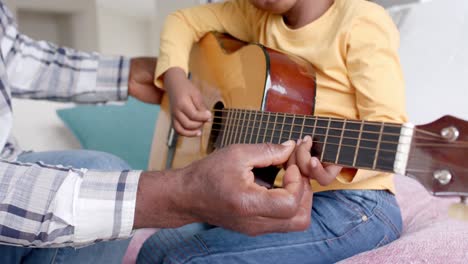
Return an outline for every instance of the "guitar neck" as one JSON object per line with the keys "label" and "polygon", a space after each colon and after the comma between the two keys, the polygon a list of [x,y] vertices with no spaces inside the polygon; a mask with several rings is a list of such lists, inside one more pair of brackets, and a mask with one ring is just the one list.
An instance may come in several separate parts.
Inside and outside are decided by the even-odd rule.
{"label": "guitar neck", "polygon": [[212,136],[216,147],[223,147],[234,144],[281,143],[288,140],[298,140],[308,135],[313,138],[312,155],[317,157],[323,162],[341,165],[345,167],[367,169],[395,173],[405,174],[413,132],[413,127],[408,124],[400,124],[329,118],[311,116],[238,109],[224,109],[215,117]]}

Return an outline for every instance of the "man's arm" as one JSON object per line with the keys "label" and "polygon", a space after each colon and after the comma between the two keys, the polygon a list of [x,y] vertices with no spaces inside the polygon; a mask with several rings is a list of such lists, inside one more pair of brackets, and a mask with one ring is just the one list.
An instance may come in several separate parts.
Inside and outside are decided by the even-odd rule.
{"label": "man's arm", "polygon": [[252,168],[284,164],[288,159],[294,149],[294,142],[284,145],[234,145],[216,152],[204,159],[182,169],[162,172],[100,172],[48,166],[41,164],[24,164],[0,162],[0,243],[5,244],[38,247],[84,246],[95,242],[128,237],[133,229],[148,227],[162,228],[167,227],[176,227],[195,222],[204,222],[253,235],[271,232],[284,232],[304,230],[310,225],[312,194],[308,179],[301,177],[297,166],[290,166],[286,171],[283,188],[269,190],[256,184],[252,172]]}
{"label": "man's arm", "polygon": [[123,172],[101,172],[59,167],[52,167],[42,164],[23,164],[0,161],[0,242],[4,244],[40,247],[84,246],[95,242],[129,237],[133,229],[133,222],[137,189],[140,172],[135,171]]}
{"label": "man's arm", "polygon": [[10,13],[4,5],[0,3],[1,29],[1,52],[6,65],[7,75],[12,94],[15,97],[61,101],[68,101],[92,103],[111,101],[126,100],[128,93],[128,80],[130,65],[130,61],[123,57],[108,57],[95,53],[86,53],[60,47],[44,41],[35,41],[26,36],[19,33],[15,22]]}

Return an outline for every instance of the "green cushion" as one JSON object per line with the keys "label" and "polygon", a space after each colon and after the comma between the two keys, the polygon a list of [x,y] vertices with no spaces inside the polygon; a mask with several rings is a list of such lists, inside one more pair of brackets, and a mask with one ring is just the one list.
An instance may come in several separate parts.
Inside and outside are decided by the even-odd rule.
{"label": "green cushion", "polygon": [[57,111],[58,115],[77,138],[83,148],[85,149],[101,151],[113,154],[128,162],[133,169],[147,169],[150,151],[156,121],[159,111],[159,106],[146,104],[139,101],[133,98],[129,98],[128,102],[124,105],[107,105],[97,106],[93,105],[79,106],[67,109],[61,109]]}

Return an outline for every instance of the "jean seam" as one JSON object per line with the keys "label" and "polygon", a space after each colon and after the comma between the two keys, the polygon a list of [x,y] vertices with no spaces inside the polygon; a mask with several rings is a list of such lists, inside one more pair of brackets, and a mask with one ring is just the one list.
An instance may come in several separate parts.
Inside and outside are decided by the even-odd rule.
{"label": "jean seam", "polygon": [[344,203],[348,206],[353,210],[361,215],[361,216],[366,215],[367,217],[371,217],[373,214],[372,210],[370,210],[367,213],[365,209],[354,204],[347,199],[347,197],[339,192],[334,192],[338,199]]}
{"label": "jean seam", "polygon": [[389,243],[389,241],[387,240],[389,240],[387,235],[384,235],[383,239],[378,242],[380,243],[376,243],[378,244],[372,249],[375,249],[380,248],[380,247],[385,245]]}
{"label": "jean seam", "polygon": [[197,240],[203,247],[207,253],[210,253],[209,248],[203,239],[197,234],[194,235],[194,236]]}
{"label": "jean seam", "polygon": [[381,208],[376,208],[375,210],[375,214],[388,226],[390,227],[396,236],[396,237],[400,237],[401,236],[401,232],[393,223],[380,209]]}
{"label": "jean seam", "polygon": [[56,249],[55,252],[55,253],[52,259],[51,264],[53,264],[57,263],[56,260],[58,253],[60,249]]}
{"label": "jean seam", "polygon": [[179,262],[180,261],[177,261],[171,260],[171,263],[178,264],[182,264],[187,263],[192,260],[197,258],[204,257],[210,255],[210,252],[208,247],[203,239],[200,238],[199,235],[194,235],[194,238],[200,243],[203,248],[205,252],[202,254],[197,255],[195,256],[191,256]]}

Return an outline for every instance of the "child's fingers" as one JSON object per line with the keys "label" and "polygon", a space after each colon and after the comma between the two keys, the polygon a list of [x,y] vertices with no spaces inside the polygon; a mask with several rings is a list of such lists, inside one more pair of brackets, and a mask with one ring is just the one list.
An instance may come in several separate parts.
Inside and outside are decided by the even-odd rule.
{"label": "child's fingers", "polygon": [[175,117],[182,127],[187,130],[198,130],[202,127],[203,123],[204,122],[195,121],[188,118],[183,112],[179,111],[175,114]]}
{"label": "child's fingers", "polygon": [[184,113],[189,119],[193,121],[204,122],[208,122],[211,118],[211,113],[208,111],[201,111],[195,110],[193,111],[184,111]]}
{"label": "child's fingers", "polygon": [[196,94],[192,94],[192,101],[197,111],[194,114],[193,119],[197,120],[198,121],[203,121],[205,122],[211,119],[211,113],[206,106],[200,93],[194,93]]}
{"label": "child's fingers", "polygon": [[[321,163],[316,157],[312,157],[310,160],[311,175],[313,175],[312,179],[314,179],[323,186],[327,186],[327,185],[331,184],[336,177],[339,172],[335,168],[331,168],[328,170],[325,169]],[[333,167],[339,167],[334,165]]]}
{"label": "child's fingers", "polygon": [[201,136],[201,131],[199,130],[189,130],[184,128],[179,121],[175,120],[174,120],[173,124],[174,128],[177,132],[179,135],[188,137],[192,137]]}

